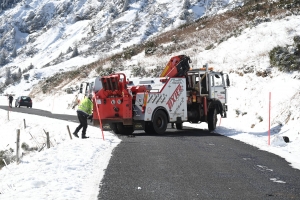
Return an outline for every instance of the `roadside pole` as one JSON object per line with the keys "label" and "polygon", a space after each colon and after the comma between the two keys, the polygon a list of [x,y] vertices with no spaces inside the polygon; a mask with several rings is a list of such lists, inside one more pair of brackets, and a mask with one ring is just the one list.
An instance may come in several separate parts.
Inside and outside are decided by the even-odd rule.
{"label": "roadside pole", "polygon": [[271,111],[271,92],[269,92],[269,114],[268,129],[268,145],[270,145],[270,125]]}
{"label": "roadside pole", "polygon": [[95,104],[97,111],[99,122],[100,127],[102,134],[103,141],[104,139],[105,141],[104,137],[103,128],[100,114],[98,109],[96,96],[94,96]]}
{"label": "roadside pole", "polygon": [[[10,118],[9,117],[9,113],[11,110],[10,105],[9,105],[8,106],[7,118],[9,122]],[[8,105],[9,104],[9,101],[8,99]]]}

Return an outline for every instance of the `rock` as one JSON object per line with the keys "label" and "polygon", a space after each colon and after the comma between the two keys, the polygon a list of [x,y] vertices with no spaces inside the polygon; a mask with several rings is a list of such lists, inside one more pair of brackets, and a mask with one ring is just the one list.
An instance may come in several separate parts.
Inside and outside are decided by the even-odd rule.
{"label": "rock", "polygon": [[287,143],[289,143],[289,138],[287,136],[283,136],[283,140]]}

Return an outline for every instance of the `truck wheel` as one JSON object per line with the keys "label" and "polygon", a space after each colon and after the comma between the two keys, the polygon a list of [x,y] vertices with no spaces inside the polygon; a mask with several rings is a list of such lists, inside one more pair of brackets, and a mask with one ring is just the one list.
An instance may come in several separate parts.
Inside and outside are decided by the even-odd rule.
{"label": "truck wheel", "polygon": [[176,129],[178,130],[182,130],[183,128],[183,123],[176,123]]}
{"label": "truck wheel", "polygon": [[117,124],[115,123],[111,123],[110,126],[111,130],[116,134],[120,134],[119,130],[117,128]]}
{"label": "truck wheel", "polygon": [[217,119],[217,113],[215,108],[213,108],[209,110],[208,115],[208,128],[211,132],[212,131],[216,129]]}
{"label": "truck wheel", "polygon": [[134,130],[133,127],[134,126],[124,126],[123,123],[117,123],[117,129],[119,132],[119,134],[128,135],[132,134]]}
{"label": "truck wheel", "polygon": [[145,126],[144,129],[145,133],[149,134],[153,134],[154,133],[153,124],[152,122],[147,122],[149,121],[145,122]]}
{"label": "truck wheel", "polygon": [[168,122],[166,114],[162,110],[158,110],[155,114],[153,120],[153,128],[155,133],[158,134],[162,134],[166,131]]}

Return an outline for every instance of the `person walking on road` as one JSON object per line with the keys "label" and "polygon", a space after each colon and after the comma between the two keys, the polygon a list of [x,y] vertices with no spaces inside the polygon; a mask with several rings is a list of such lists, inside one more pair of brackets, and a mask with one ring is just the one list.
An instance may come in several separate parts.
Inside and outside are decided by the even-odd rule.
{"label": "person walking on road", "polygon": [[10,94],[8,98],[9,100],[9,107],[11,107],[12,108],[13,96]]}
{"label": "person walking on road", "polygon": [[78,127],[76,128],[74,133],[72,134],[76,137],[79,138],[78,133],[82,127],[82,139],[90,138],[86,136],[86,132],[88,124],[87,123],[87,119],[92,119],[93,104],[92,101],[92,94],[89,94],[87,98],[86,96],[80,103],[77,110],[77,116],[79,120],[80,123]]}

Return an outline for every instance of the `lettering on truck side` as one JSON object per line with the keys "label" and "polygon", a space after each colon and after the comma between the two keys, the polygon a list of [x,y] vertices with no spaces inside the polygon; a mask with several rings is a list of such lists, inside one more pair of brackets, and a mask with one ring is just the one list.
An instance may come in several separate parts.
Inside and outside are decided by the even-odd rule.
{"label": "lettering on truck side", "polygon": [[172,95],[170,97],[166,104],[167,104],[168,107],[170,111],[171,110],[174,104],[178,99],[183,91],[182,85],[179,84],[176,88]]}

